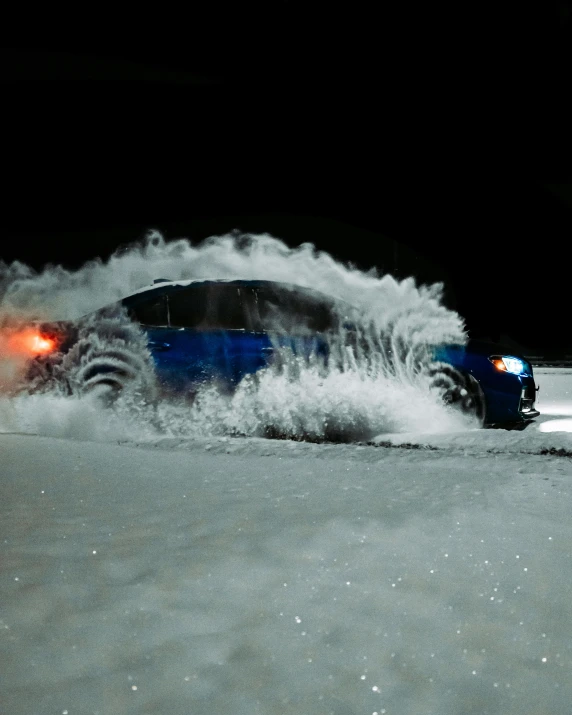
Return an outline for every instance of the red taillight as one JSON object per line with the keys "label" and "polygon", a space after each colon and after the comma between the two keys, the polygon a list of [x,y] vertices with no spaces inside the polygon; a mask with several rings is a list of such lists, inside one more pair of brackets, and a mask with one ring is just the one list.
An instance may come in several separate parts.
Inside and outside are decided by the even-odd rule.
{"label": "red taillight", "polygon": [[36,329],[27,329],[12,334],[8,339],[7,343],[9,352],[17,354],[25,354],[37,356],[46,354],[55,350],[57,346],[55,339],[41,334]]}
{"label": "red taillight", "polygon": [[36,353],[41,354],[53,351],[55,348],[55,342],[53,339],[49,338],[36,334],[31,337],[30,342],[30,347],[32,352]]}

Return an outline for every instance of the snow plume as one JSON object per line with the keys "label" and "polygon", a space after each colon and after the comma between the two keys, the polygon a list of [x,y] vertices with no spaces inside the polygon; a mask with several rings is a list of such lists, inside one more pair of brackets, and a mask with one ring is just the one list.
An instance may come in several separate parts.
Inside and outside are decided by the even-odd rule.
{"label": "snow plume", "polygon": [[459,316],[442,305],[442,285],[417,286],[411,277],[399,282],[390,275],[380,275],[376,269],[364,272],[338,262],[328,253],[318,251],[309,242],[293,249],[270,235],[244,235],[237,233],[208,239],[197,246],[185,239],[166,241],[158,231],[151,231],[144,241],[117,252],[106,261],[93,260],[74,272],[59,266],[49,266],[39,273],[18,262],[8,265],[0,263],[0,305],[5,309],[36,312],[40,318],[56,320],[73,319],[126,296],[150,284],[157,278],[176,280],[201,279],[261,279],[282,281],[309,287],[346,301],[365,311],[386,333],[388,328],[404,339],[435,343],[464,341],[463,323]]}
{"label": "snow plume", "polygon": [[[0,312],[4,315],[26,315],[45,320],[75,319],[150,285],[156,277],[174,280],[205,279],[259,279],[280,281],[312,288],[355,306],[359,326],[353,345],[348,345],[347,334],[340,334],[333,340],[329,365],[283,353],[278,363],[245,380],[232,396],[222,394],[212,385],[200,390],[192,406],[171,401],[159,403],[151,410],[148,404],[135,407],[131,399],[129,418],[122,398],[99,419],[99,406],[93,395],[65,397],[61,393],[48,396],[23,396],[11,405],[11,419],[27,430],[45,432],[48,422],[58,435],[77,435],[80,423],[89,424],[94,437],[149,434],[186,435],[232,434],[344,440],[363,439],[387,431],[441,431],[460,427],[461,421],[431,393],[419,372],[419,364],[427,359],[432,345],[466,341],[462,319],[442,304],[442,285],[417,286],[412,278],[401,281],[372,269],[366,273],[338,261],[307,243],[293,249],[270,235],[242,235],[238,233],[211,238],[195,246],[186,239],[167,241],[155,230],[142,242],[123,248],[106,261],[94,260],[74,271],[51,265],[38,273],[18,261],[10,265],[0,263]],[[76,373],[83,371],[86,351],[98,352],[97,359],[125,359],[123,344],[106,347],[104,334],[71,355]],[[128,373],[135,364],[149,364],[139,335],[137,339],[139,358],[131,356],[124,367]],[[48,413],[56,410],[55,422],[50,423]]]}
{"label": "snow plume", "polygon": [[434,434],[459,431],[476,426],[472,421],[443,404],[431,391],[420,375],[414,380],[395,375],[366,376],[359,370],[330,369],[326,372],[317,365],[299,364],[294,356],[287,367],[270,367],[244,379],[232,395],[219,391],[215,385],[208,385],[199,390],[193,403],[184,400],[166,399],[151,403],[132,391],[123,393],[111,406],[101,401],[96,392],[65,397],[58,391],[0,399],[0,431],[21,431],[52,436],[101,441],[156,441],[164,438],[183,439],[201,439],[215,437],[261,437],[321,442],[325,441],[342,442],[365,441],[387,433],[413,433]]}
{"label": "snow plume", "polygon": [[299,364],[299,358],[291,356],[281,368],[273,366],[243,380],[233,396],[224,396],[213,387],[202,390],[184,421],[173,405],[161,405],[156,418],[163,434],[173,437],[222,435],[267,437],[298,440],[346,442],[370,440],[381,434],[407,432],[440,433],[463,430],[475,426],[472,421],[446,406],[435,397],[420,374],[411,379],[396,375],[367,375],[360,368],[346,370],[336,367],[325,370],[318,364]]}

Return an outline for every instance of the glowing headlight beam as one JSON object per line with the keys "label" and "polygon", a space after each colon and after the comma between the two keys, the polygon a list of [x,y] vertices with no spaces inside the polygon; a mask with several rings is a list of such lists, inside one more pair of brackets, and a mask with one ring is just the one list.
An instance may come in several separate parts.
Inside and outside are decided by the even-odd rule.
{"label": "glowing headlight beam", "polygon": [[525,364],[521,359],[511,356],[495,356],[488,359],[494,364],[497,369],[513,374],[518,375],[526,374],[526,369]]}
{"label": "glowing headlight beam", "polygon": [[503,356],[502,360],[506,368],[506,371],[510,373],[519,375],[525,373],[525,366],[522,360],[514,357]]}

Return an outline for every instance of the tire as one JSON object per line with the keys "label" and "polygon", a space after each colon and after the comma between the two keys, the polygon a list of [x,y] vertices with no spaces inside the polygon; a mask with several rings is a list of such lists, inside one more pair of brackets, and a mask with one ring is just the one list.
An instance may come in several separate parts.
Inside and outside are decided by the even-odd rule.
{"label": "tire", "polygon": [[464,415],[476,421],[479,426],[484,426],[486,414],[486,404],[484,394],[478,382],[472,375],[464,373],[446,363],[434,363],[427,371],[430,389],[438,394],[444,403]]}

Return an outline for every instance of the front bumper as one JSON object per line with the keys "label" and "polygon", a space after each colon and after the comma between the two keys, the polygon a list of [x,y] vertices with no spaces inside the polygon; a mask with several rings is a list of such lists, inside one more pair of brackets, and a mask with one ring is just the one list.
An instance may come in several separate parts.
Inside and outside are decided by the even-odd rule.
{"label": "front bumper", "polygon": [[533,419],[539,416],[540,414],[539,410],[533,409],[527,409],[529,410],[525,410],[521,411],[521,415],[524,420],[528,420]]}
{"label": "front bumper", "polygon": [[530,382],[527,380],[522,387],[519,406],[519,412],[522,419],[529,420],[539,416],[540,412],[535,409],[536,387],[534,382],[531,378]]}
{"label": "front bumper", "polygon": [[518,376],[494,370],[495,372],[488,373],[481,382],[485,395],[487,409],[485,423],[491,426],[496,426],[526,424],[540,415],[539,411],[535,409],[536,387],[533,377],[526,375]]}

